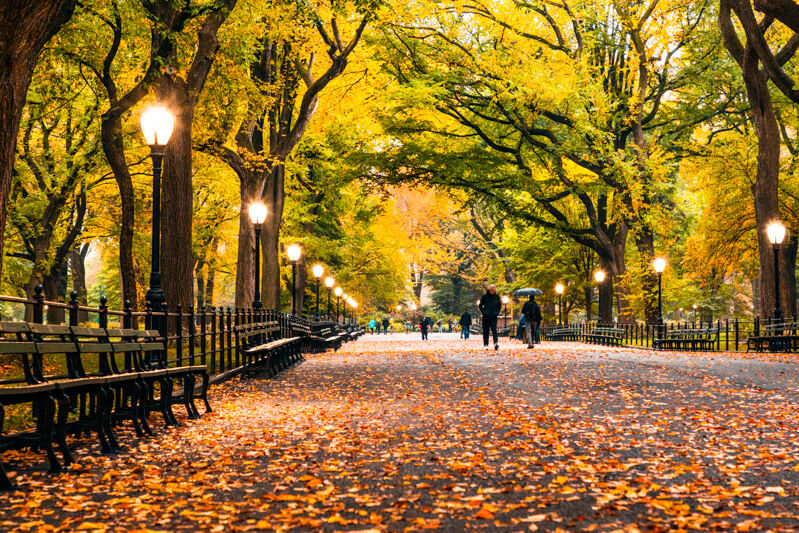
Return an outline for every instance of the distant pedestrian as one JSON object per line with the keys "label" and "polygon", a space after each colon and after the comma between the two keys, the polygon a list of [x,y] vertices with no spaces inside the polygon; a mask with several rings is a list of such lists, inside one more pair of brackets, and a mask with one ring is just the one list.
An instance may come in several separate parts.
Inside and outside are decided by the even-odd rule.
{"label": "distant pedestrian", "polygon": [[387,334],[390,323],[389,319],[388,317],[384,317],[382,321],[383,328],[384,330],[384,334]]}
{"label": "distant pedestrian", "polygon": [[409,321],[408,319],[405,323],[406,334],[410,334],[412,326],[410,319]]}
{"label": "distant pedestrian", "polygon": [[450,334],[453,330],[453,321],[452,317],[448,317],[447,322],[448,327],[448,331]]}
{"label": "distant pedestrian", "polygon": [[369,323],[369,326],[370,334],[374,334],[375,330],[375,326],[376,324],[374,318],[372,318]]}
{"label": "distant pedestrian", "polygon": [[422,313],[420,321],[420,328],[422,336],[422,340],[428,340],[428,328],[430,324],[428,318]]}
{"label": "distant pedestrian", "polygon": [[471,315],[468,311],[464,311],[460,318],[459,323],[461,327],[462,333],[462,337],[468,340],[470,335],[470,328],[472,324],[472,319]]}
{"label": "distant pedestrian", "polygon": [[378,336],[380,334],[381,326],[381,322],[379,318],[375,321],[376,332]]}
{"label": "distant pedestrian", "polygon": [[500,298],[496,291],[496,286],[491,284],[486,293],[482,296],[478,307],[482,314],[483,339],[484,347],[487,350],[489,346],[489,333],[493,333],[494,349],[498,350],[499,347],[498,342],[497,319],[502,310],[502,306]]}
{"label": "distant pedestrian", "polygon": [[530,295],[529,300],[524,305],[521,312],[524,316],[528,345],[528,349],[532,349],[537,339],[537,328],[542,319],[542,313],[539,305],[535,300],[535,295]]}

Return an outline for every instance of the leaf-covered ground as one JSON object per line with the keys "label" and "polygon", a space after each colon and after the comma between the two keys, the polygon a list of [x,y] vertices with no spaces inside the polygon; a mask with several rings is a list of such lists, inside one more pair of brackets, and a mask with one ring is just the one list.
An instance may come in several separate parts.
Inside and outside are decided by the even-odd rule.
{"label": "leaf-covered ground", "polygon": [[91,439],[74,443],[79,462],[69,473],[47,476],[41,455],[6,451],[2,457],[21,489],[0,495],[0,530],[297,530],[352,531],[483,530],[524,531],[674,531],[695,529],[730,531],[799,531],[798,367],[793,356],[657,353],[565,343],[546,343],[531,351],[507,342],[498,352],[481,350],[479,340],[462,341],[455,335],[434,335],[425,343],[404,334],[368,336],[334,353],[312,355],[272,380],[254,375],[223,384],[211,391],[215,412],[149,439],[137,439],[127,430],[119,429],[127,448],[116,456],[101,456]]}

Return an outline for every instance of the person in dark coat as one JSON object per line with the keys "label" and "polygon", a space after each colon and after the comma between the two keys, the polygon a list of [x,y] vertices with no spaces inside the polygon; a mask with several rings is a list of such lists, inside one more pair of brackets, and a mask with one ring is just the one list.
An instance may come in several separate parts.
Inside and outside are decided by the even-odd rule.
{"label": "person in dark coat", "polygon": [[502,308],[500,297],[497,293],[495,284],[491,284],[486,293],[482,296],[478,307],[482,314],[483,334],[483,339],[484,347],[488,350],[489,342],[489,332],[493,333],[494,347],[496,351],[499,347],[498,342],[497,321],[498,317],[501,312]]}
{"label": "person in dark coat", "polygon": [[460,318],[459,323],[462,330],[462,337],[468,340],[470,335],[470,328],[472,324],[472,319],[471,315],[468,311],[464,311],[464,312]]}
{"label": "person in dark coat", "polygon": [[422,336],[422,340],[428,340],[428,335],[429,319],[422,313],[420,321],[420,328]]}
{"label": "person in dark coat", "polygon": [[525,318],[527,336],[528,340],[528,349],[532,349],[537,338],[536,334],[538,326],[542,319],[542,315],[540,306],[535,300],[535,295],[530,295],[529,300],[524,305],[521,311]]}
{"label": "person in dark coat", "polygon": [[384,317],[382,321],[383,328],[384,332],[384,334],[387,334],[390,323],[389,319],[388,317]]}

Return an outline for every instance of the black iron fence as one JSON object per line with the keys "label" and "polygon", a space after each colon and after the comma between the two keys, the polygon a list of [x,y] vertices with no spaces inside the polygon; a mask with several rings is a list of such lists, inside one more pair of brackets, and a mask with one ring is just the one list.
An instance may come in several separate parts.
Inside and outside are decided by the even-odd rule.
{"label": "black iron fence", "polygon": [[736,319],[720,319],[714,322],[669,322],[662,325],[654,324],[581,322],[558,325],[546,325],[541,327],[542,336],[549,335],[553,330],[568,327],[580,329],[581,334],[590,334],[596,327],[609,328],[617,328],[623,330],[623,345],[630,346],[652,348],[656,339],[667,336],[669,332],[711,329],[716,331],[714,351],[746,351],[749,339],[760,335],[764,326],[772,324],[773,320],[761,321],[758,317],[748,321]]}

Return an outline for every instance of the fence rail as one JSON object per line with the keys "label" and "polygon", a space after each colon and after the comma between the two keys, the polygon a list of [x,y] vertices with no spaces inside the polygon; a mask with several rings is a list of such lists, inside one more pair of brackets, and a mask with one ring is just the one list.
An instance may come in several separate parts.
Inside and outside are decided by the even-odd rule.
{"label": "fence rail", "polygon": [[761,321],[758,317],[750,321],[744,321],[736,319],[720,319],[714,322],[671,322],[663,324],[613,323],[584,322],[556,325],[541,326],[541,335],[547,335],[555,329],[566,327],[574,327],[579,328],[582,334],[587,334],[599,327],[614,327],[624,330],[622,345],[652,348],[655,340],[671,331],[710,328],[716,328],[718,333],[713,351],[746,351],[748,339],[759,336],[762,328],[767,325],[772,324],[773,320]]}

